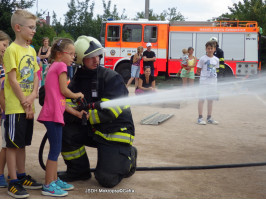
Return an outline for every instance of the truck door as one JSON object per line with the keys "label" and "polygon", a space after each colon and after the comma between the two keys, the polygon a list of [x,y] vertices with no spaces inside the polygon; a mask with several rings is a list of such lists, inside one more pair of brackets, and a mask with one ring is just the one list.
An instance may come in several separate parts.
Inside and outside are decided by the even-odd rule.
{"label": "truck door", "polygon": [[142,45],[142,26],[139,24],[124,24],[122,28],[122,34],[121,53],[121,57],[129,57],[137,52],[137,47]]}
{"label": "truck door", "polygon": [[156,55],[157,59],[158,57],[158,38],[157,40],[158,34],[158,27],[155,25],[145,25],[144,28],[144,37],[143,42],[144,42],[143,46],[144,48],[144,52],[147,48],[146,47],[146,43],[151,43],[152,45],[152,51],[154,51]]}
{"label": "truck door", "polygon": [[107,40],[105,45],[106,51],[106,56],[109,57],[120,57],[121,55],[121,50],[120,33],[120,26],[118,25],[108,25],[107,30]]}

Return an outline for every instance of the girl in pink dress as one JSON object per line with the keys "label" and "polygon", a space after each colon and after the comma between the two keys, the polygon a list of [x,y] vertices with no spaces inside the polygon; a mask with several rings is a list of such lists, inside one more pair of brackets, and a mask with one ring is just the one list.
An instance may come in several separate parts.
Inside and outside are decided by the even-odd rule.
{"label": "girl in pink dress", "polygon": [[43,107],[38,118],[38,121],[44,124],[47,130],[47,134],[50,145],[50,149],[46,165],[45,185],[43,185],[42,194],[50,196],[65,196],[69,193],[65,190],[70,190],[74,188],[74,186],[65,182],[64,182],[57,177],[57,160],[59,155],[61,151],[62,141],[62,129],[64,122],[63,114],[65,110],[65,97],[77,99],[78,98],[84,98],[84,95],[81,93],[72,93],[67,87],[67,66],[71,65],[75,57],[75,49],[73,41],[65,38],[66,39],[58,39],[53,45],[51,49],[51,53],[50,57],[52,64],[49,69],[46,77],[45,86],[45,98]]}

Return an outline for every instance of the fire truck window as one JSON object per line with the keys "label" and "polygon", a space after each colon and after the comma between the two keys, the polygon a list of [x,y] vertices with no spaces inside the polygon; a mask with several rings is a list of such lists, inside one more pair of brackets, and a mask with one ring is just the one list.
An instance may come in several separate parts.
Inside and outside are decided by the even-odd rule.
{"label": "fire truck window", "polygon": [[155,26],[145,26],[144,33],[144,42],[146,43],[150,42],[153,43],[157,42],[157,27]]}
{"label": "fire truck window", "polygon": [[196,37],[195,52],[194,52],[196,57],[199,58],[204,55],[206,54],[206,50],[205,46],[206,42],[210,40],[211,37],[219,38],[219,37],[218,33],[196,33]]}
{"label": "fire truck window", "polygon": [[125,42],[141,42],[142,29],[141,25],[138,25],[128,24],[123,26],[123,31],[122,40]]}
{"label": "fire truck window", "polygon": [[105,34],[106,30],[105,32],[106,27],[106,23],[102,23],[100,35],[100,41],[103,47],[104,45],[105,47]]}
{"label": "fire truck window", "polygon": [[110,41],[120,41],[120,27],[118,26],[108,26],[108,31],[107,40]]}

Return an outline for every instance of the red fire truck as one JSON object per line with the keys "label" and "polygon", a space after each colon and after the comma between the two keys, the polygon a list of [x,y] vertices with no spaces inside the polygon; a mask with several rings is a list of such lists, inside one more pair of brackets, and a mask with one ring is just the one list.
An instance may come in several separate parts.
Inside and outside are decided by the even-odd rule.
{"label": "red fire truck", "polygon": [[104,66],[114,70],[121,74],[126,82],[130,77],[130,56],[136,52],[138,46],[143,46],[145,50],[147,42],[152,43],[152,49],[155,53],[157,59],[155,63],[155,76],[162,73],[165,73],[170,76],[175,75],[180,72],[181,64],[182,49],[190,47],[194,48],[194,54],[198,59],[205,54],[205,43],[212,37],[218,38],[219,46],[224,51],[225,65],[225,75],[245,76],[257,74],[261,67],[258,57],[259,39],[259,28],[257,22],[253,21],[218,21],[214,22],[178,21],[173,22],[163,21],[147,21],[143,20],[137,21],[132,21],[120,20],[118,21],[107,21],[102,23],[101,42],[106,50],[104,58]]}

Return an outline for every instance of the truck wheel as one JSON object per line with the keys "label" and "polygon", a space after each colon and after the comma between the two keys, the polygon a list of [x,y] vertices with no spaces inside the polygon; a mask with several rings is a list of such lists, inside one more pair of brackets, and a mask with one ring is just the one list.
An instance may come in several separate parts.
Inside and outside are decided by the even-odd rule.
{"label": "truck wheel", "polygon": [[127,83],[130,78],[131,74],[131,64],[129,63],[121,63],[123,64],[119,64],[116,68],[115,71],[119,73],[122,77],[123,78],[125,83]]}
{"label": "truck wheel", "polygon": [[224,77],[231,78],[229,77],[233,77],[233,72],[230,67],[229,67],[225,65]]}

